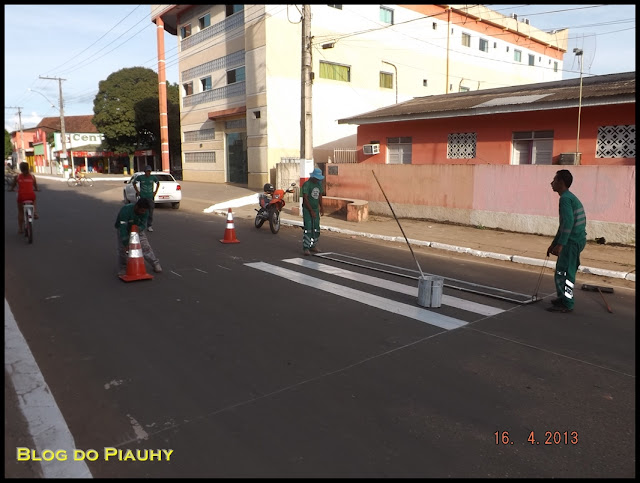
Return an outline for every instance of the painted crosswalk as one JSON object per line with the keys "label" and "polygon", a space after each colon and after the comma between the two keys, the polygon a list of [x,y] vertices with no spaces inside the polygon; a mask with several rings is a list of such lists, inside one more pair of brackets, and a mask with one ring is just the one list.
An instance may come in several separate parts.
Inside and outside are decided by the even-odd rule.
{"label": "painted crosswalk", "polygon": [[[263,262],[245,263],[249,267],[282,277],[292,282],[301,284],[386,311],[407,317],[447,330],[458,328],[467,325],[467,321],[439,313],[417,305],[412,305],[370,293],[337,283],[332,282],[290,269]],[[343,279],[381,288],[390,291],[418,297],[418,288],[352,271],[307,259],[293,258],[282,261],[294,266],[312,270]],[[492,316],[501,313],[503,309],[443,294],[441,304],[484,316]]]}

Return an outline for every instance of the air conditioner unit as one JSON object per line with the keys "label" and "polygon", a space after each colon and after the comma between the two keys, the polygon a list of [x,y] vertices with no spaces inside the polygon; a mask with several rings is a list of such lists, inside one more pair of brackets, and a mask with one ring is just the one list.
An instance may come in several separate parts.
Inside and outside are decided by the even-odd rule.
{"label": "air conditioner unit", "polygon": [[518,15],[514,13],[513,12],[510,16],[512,19],[517,20],[518,20]]}
{"label": "air conditioner unit", "polygon": [[380,152],[380,145],[378,144],[366,144],[364,145],[363,146],[363,151],[365,155],[370,155],[379,154]]}
{"label": "air conditioner unit", "polygon": [[559,157],[558,164],[563,165],[579,165],[581,160],[581,153],[577,153],[573,152],[574,153],[561,153]]}
{"label": "air conditioner unit", "polygon": [[529,25],[530,24],[530,20],[527,18],[523,18],[522,20],[525,24]]}

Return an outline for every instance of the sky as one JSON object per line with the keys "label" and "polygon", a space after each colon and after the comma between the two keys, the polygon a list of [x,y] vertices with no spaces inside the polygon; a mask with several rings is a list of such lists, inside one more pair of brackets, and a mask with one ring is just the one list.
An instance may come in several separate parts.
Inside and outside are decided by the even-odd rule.
{"label": "sky", "polygon": [[[43,117],[59,116],[59,89],[61,80],[65,115],[93,115],[93,100],[98,91],[99,82],[120,69],[141,66],[157,71],[156,25],[151,22],[151,5],[5,5],[5,127],[9,132],[19,130],[18,106],[21,113],[22,128],[35,127]],[[572,49],[577,48],[583,50],[582,69],[584,77],[635,71],[635,6],[631,4],[609,5],[530,5],[484,4],[488,8],[507,16],[513,13],[530,20],[530,25],[544,31],[569,28],[568,50],[564,57],[563,79],[580,77],[580,64]],[[178,83],[177,37],[165,32],[166,77],[169,82]],[[43,25],[35,30],[30,30],[36,25]]]}

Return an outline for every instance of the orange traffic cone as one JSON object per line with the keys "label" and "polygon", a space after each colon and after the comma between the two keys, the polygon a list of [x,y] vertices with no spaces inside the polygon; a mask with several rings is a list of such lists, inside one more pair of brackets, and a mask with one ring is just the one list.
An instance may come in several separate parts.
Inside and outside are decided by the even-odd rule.
{"label": "orange traffic cone", "polygon": [[153,279],[152,275],[146,273],[145,265],[137,226],[133,224],[130,235],[126,275],[119,276],[123,281],[128,282],[140,280],[146,280]]}
{"label": "orange traffic cone", "polygon": [[228,208],[227,221],[226,229],[224,234],[224,238],[219,241],[225,243],[239,243],[239,240],[237,240],[235,230],[233,219],[233,216],[231,208]]}

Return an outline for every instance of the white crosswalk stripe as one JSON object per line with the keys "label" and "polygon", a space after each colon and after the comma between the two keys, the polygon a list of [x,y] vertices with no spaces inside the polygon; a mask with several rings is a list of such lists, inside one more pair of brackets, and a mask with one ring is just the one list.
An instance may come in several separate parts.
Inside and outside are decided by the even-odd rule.
{"label": "white crosswalk stripe", "polygon": [[345,286],[333,283],[281,267],[263,262],[247,263],[245,265],[274,275],[283,277],[288,280],[321,290],[352,300],[372,306],[380,309],[407,317],[447,330],[458,328],[467,324],[467,322],[419,307],[399,302]]}
{"label": "white crosswalk stripe", "polygon": [[[316,270],[347,279],[413,296],[418,298],[418,286],[413,287],[395,282],[351,271],[301,258],[284,259],[283,261]],[[441,299],[442,304],[483,315],[492,316],[504,312],[504,310],[494,307],[443,294]]]}

